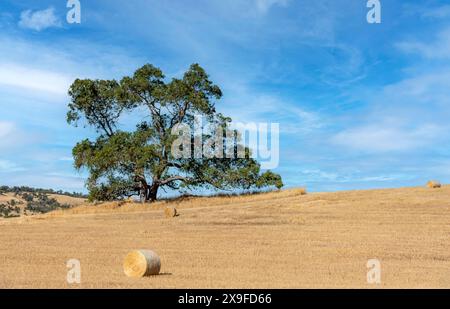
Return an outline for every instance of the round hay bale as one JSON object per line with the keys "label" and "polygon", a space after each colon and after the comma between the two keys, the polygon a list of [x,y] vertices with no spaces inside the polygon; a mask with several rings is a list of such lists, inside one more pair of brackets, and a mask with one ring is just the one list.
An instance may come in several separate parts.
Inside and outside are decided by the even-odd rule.
{"label": "round hay bale", "polygon": [[297,188],[299,189],[295,189],[294,191],[296,195],[306,195],[307,193],[307,192],[306,188]]}
{"label": "round hay bale", "polygon": [[136,278],[141,278],[141,277],[158,275],[160,271],[161,266],[161,262],[159,256],[154,252],[150,250],[138,250],[129,253],[125,258],[123,265],[124,270],[125,274],[129,277]]}
{"label": "round hay bale", "polygon": [[165,216],[168,218],[173,218],[178,216],[179,215],[176,208],[172,207],[166,207],[165,210]]}
{"label": "round hay bale", "polygon": [[430,188],[434,189],[437,188],[441,188],[442,186],[440,182],[438,181],[430,181],[427,183],[427,187]]}

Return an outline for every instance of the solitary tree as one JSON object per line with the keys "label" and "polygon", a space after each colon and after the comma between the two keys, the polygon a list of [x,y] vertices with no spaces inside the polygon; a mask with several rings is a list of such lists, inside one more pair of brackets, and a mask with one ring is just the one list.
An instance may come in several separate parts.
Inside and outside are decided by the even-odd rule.
{"label": "solitary tree", "polygon": [[[71,86],[69,92],[71,99],[67,116],[68,123],[77,126],[80,122],[95,129],[99,136],[94,140],[86,139],[78,143],[73,150],[76,169],[87,169],[89,173],[87,184],[92,200],[109,200],[139,195],[142,201],[156,201],[159,188],[170,188],[176,190],[183,190],[203,188],[221,190],[241,189],[245,190],[272,187],[282,188],[283,184],[280,176],[269,171],[261,173],[259,163],[251,157],[250,149],[240,145],[238,135],[233,140],[238,142],[231,152],[244,152],[245,157],[219,155],[227,152],[226,143],[231,143],[228,125],[231,120],[216,112],[214,102],[222,97],[221,89],[211,82],[205,71],[197,64],[192,65],[181,79],[173,79],[167,83],[161,70],[148,64],[137,70],[132,77],[125,77],[121,80],[76,80]],[[200,156],[195,153],[198,146],[198,137],[194,133],[188,138],[189,144],[174,148],[174,143],[179,137],[176,129],[182,126],[192,128],[198,115],[204,117],[208,123],[224,129],[224,133],[219,133],[219,141],[208,146],[215,155]],[[131,132],[120,128],[119,121],[124,114],[129,114],[128,119],[137,119],[135,129]],[[201,139],[214,136],[218,132],[202,133]],[[181,157],[174,154],[179,150],[189,155]],[[206,146],[201,142],[200,147]]]}

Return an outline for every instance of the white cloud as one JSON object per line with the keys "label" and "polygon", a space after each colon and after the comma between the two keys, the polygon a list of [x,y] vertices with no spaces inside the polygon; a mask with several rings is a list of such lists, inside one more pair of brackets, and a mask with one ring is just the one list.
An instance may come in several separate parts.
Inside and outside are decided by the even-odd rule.
{"label": "white cloud", "polygon": [[379,182],[392,181],[406,177],[402,175],[396,176],[398,175],[383,175],[381,176],[372,176],[362,177],[361,179],[357,179],[357,181],[372,182]]}
{"label": "white cloud", "polygon": [[[25,147],[29,147],[33,142],[32,137],[33,139],[33,134],[26,134],[19,129],[16,123],[8,121],[4,121],[0,120],[0,155],[4,155],[8,153],[14,153],[17,148]],[[26,149],[23,150],[26,151]]]}
{"label": "white cloud", "polygon": [[81,177],[75,176],[70,176],[62,175],[57,173],[53,175],[50,172],[49,174],[41,175],[37,176],[32,174],[26,175],[21,175],[14,179],[14,183],[18,185],[25,185],[33,187],[44,188],[49,188],[65,190],[70,191],[78,191],[83,190],[85,184],[85,180]]}
{"label": "white cloud", "polygon": [[22,12],[20,17],[19,26],[23,28],[30,29],[37,31],[41,31],[53,27],[61,27],[61,22],[57,16],[55,15],[55,11],[53,7],[51,7],[44,10],[36,11],[27,10]]}
{"label": "white cloud", "polygon": [[416,149],[432,143],[435,139],[444,130],[436,125],[425,125],[412,129],[404,128],[382,124],[377,125],[369,125],[350,129],[339,133],[332,137],[332,142],[337,145],[347,147],[353,150],[368,152],[382,152],[405,151]]}
{"label": "white cloud", "polygon": [[4,85],[9,86],[23,88],[35,91],[47,92],[52,94],[65,95],[73,79],[70,77],[61,73],[55,72],[48,70],[36,69],[31,67],[13,63],[0,63],[0,85]]}
{"label": "white cloud", "polygon": [[346,44],[340,44],[333,43],[329,44],[324,44],[323,49],[329,51],[329,55],[332,56],[320,71],[322,81],[330,85],[345,87],[366,77],[365,74],[365,60],[364,56],[359,49],[358,49]]}
{"label": "white cloud", "polygon": [[[58,173],[48,173],[36,170],[31,170],[19,169],[21,170],[11,171],[12,173],[8,175],[7,179],[0,180],[4,185],[17,186],[28,186],[38,188],[51,188],[56,190],[73,191],[79,192],[80,191],[86,192],[85,187],[85,181],[83,177],[79,176],[65,175]],[[1,174],[1,168],[0,171]]]}
{"label": "white cloud", "polygon": [[10,122],[2,121],[0,121],[0,143],[1,145],[1,141],[6,138],[13,132],[15,128],[14,123]]}
{"label": "white cloud", "polygon": [[306,177],[308,181],[337,181],[339,177],[339,173],[330,172],[326,172],[319,169],[302,169],[299,173]]}
{"label": "white cloud", "polygon": [[415,40],[404,41],[397,44],[396,43],[396,47],[405,53],[410,54],[417,54],[423,57],[430,59],[446,59],[450,58],[450,28],[446,28],[438,33],[434,40],[429,42],[423,42]]}
{"label": "white cloud", "polygon": [[0,158],[0,173],[8,173],[15,172],[24,171],[25,169],[10,161],[6,160],[1,160]]}
{"label": "white cloud", "polygon": [[59,161],[68,162],[72,162],[74,161],[73,157],[63,156],[65,157],[61,157],[60,156]]}
{"label": "white cloud", "polygon": [[[390,102],[403,103],[408,106],[412,107],[412,102],[419,103],[425,103],[430,107],[429,112],[433,112],[430,106],[438,107],[436,106],[448,107],[448,98],[450,94],[450,90],[448,86],[450,82],[450,74],[446,67],[442,70],[428,71],[406,79],[394,84],[386,86],[383,93],[384,97],[389,99]],[[420,104],[415,104],[416,108]],[[438,113],[442,113],[441,109]]]}
{"label": "white cloud", "polygon": [[325,171],[318,168],[309,169],[307,168],[303,168],[299,170],[295,170],[295,173],[302,175],[301,179],[303,179],[307,182],[328,183],[332,182],[341,184],[348,183],[378,182],[386,182],[393,181],[401,179],[405,179],[409,176],[402,174],[392,174],[370,175],[364,175],[361,171],[355,170],[347,170],[339,172],[335,171]]}
{"label": "white cloud", "polygon": [[274,94],[268,94],[253,89],[243,82],[232,82],[226,81],[224,89],[228,96],[223,103],[217,106],[219,111],[232,118],[234,122],[247,123],[253,122],[266,123],[280,123],[280,129],[281,133],[296,134],[305,134],[324,127],[326,123],[322,116],[318,113],[301,108],[301,104],[290,102],[281,98]]}
{"label": "white cloud", "polygon": [[256,6],[258,11],[262,13],[266,13],[274,6],[280,6],[284,7],[288,5],[289,0],[256,0]]}
{"label": "white cloud", "polygon": [[[30,94],[35,97],[37,93],[40,97],[44,96],[46,99],[62,101],[61,96],[66,96],[69,87],[75,78],[120,78],[125,74],[129,74],[140,65],[144,63],[143,59],[128,57],[123,49],[114,47],[107,47],[90,42],[73,40],[69,41],[60,40],[56,42],[44,44],[34,41],[28,41],[13,37],[0,34],[0,87],[19,88],[19,95]],[[34,101],[29,104],[36,104]]]}
{"label": "white cloud", "polygon": [[[369,108],[359,118],[353,117],[342,130],[331,138],[332,143],[353,150],[373,153],[400,152],[416,150],[425,153],[435,154],[439,152],[440,147],[449,142],[449,136],[445,133],[449,131],[448,119],[450,115],[450,109],[448,104],[450,76],[448,62],[450,51],[450,27],[438,32],[435,38],[430,40],[406,40],[396,45],[399,50],[407,54],[417,54],[425,58],[415,65],[404,70],[406,75],[402,80],[385,86],[379,90],[372,91],[366,98]],[[443,60],[438,66],[434,65],[436,60]],[[360,122],[355,125],[354,120]]]}
{"label": "white cloud", "polygon": [[443,5],[443,6],[425,9],[423,7],[421,8],[422,14],[421,16],[425,18],[436,19],[442,19],[450,17],[450,5]]}

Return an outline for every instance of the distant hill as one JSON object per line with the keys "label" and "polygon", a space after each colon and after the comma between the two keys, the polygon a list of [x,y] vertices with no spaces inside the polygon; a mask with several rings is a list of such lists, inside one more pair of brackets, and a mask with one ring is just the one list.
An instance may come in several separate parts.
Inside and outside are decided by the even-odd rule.
{"label": "distant hill", "polygon": [[83,204],[86,200],[86,196],[80,193],[72,193],[60,191],[56,191],[51,189],[43,189],[27,187],[25,186],[17,187],[0,186],[0,218],[9,218],[41,214],[60,209],[66,209]]}

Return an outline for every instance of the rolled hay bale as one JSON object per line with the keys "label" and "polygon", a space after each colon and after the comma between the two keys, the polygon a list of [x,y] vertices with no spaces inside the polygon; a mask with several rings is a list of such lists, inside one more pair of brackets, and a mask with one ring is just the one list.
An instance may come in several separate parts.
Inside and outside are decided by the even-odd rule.
{"label": "rolled hay bale", "polygon": [[125,258],[123,265],[124,270],[125,274],[129,277],[136,278],[141,278],[147,276],[154,276],[160,274],[161,263],[160,258],[154,251],[148,250],[138,250],[129,253]]}
{"label": "rolled hay bale", "polygon": [[176,208],[172,207],[166,207],[164,212],[165,212],[166,219],[167,218],[173,218],[179,216],[179,215]]}
{"label": "rolled hay bale", "polygon": [[432,181],[434,180],[430,181],[427,183],[427,187],[432,189],[441,188],[442,186],[440,182],[438,181]]}
{"label": "rolled hay bale", "polygon": [[307,192],[306,188],[296,188],[298,189],[294,189],[295,196],[296,195],[306,195],[307,193]]}

